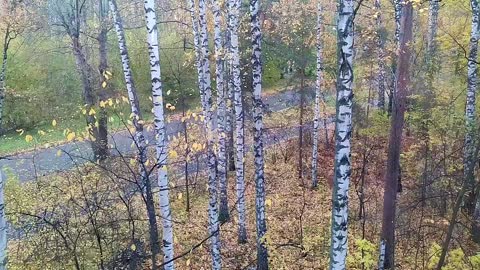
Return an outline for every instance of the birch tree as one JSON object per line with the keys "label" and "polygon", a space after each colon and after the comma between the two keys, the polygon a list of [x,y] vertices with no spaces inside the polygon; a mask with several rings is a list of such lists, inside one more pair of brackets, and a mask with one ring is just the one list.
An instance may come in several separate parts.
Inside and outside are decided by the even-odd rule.
{"label": "birch tree", "polygon": [[206,12],[206,0],[199,0],[199,26],[200,32],[201,64],[203,76],[201,85],[203,86],[200,90],[203,95],[204,101],[204,106],[205,122],[207,137],[207,156],[208,178],[209,204],[208,212],[209,220],[209,232],[211,236],[211,245],[212,269],[221,269],[220,241],[219,232],[219,217],[217,199],[216,158],[214,150],[215,140],[214,113],[212,107],[212,96],[211,79],[209,59],[208,36]]}
{"label": "birch tree", "polygon": [[227,191],[227,161],[226,148],[227,144],[226,121],[226,96],[227,98],[226,87],[224,77],[225,72],[224,69],[224,50],[223,45],[224,39],[222,33],[221,24],[222,20],[221,15],[220,4],[218,0],[213,0],[214,32],[214,39],[216,63],[216,75],[217,97],[217,115],[218,137],[218,146],[217,173],[220,193],[219,212],[219,221],[222,222],[229,219],[229,213]]}
{"label": "birch tree", "polygon": [[330,253],[330,269],[335,270],[346,269],[347,246],[348,231],[347,233],[348,217],[348,194],[351,171],[351,146],[352,116],[353,90],[353,45],[354,35],[353,30],[354,8],[354,0],[340,0],[338,8],[337,29],[337,49],[338,53],[337,57],[338,65],[336,106],[335,151],[334,179],[333,194],[331,242]]}
{"label": "birch tree", "polygon": [[162,220],[163,230],[162,229],[163,237],[164,269],[174,269],[174,265],[173,261],[174,255],[173,229],[172,220],[169,197],[169,190],[167,170],[167,149],[166,132],[164,114],[163,92],[162,85],[158,38],[157,17],[155,9],[155,4],[154,0],[145,0],[144,5],[146,23],[147,37],[147,44],[149,53],[152,89],[153,107],[155,129],[157,166],[159,194],[160,200],[160,212]]}
{"label": "birch tree", "polygon": [[236,156],[235,160],[236,168],[236,180],[237,208],[239,217],[238,224],[238,239],[240,243],[247,243],[246,222],[245,189],[244,168],[245,150],[244,141],[244,115],[242,98],[240,66],[239,43],[239,38],[238,34],[239,26],[239,14],[240,0],[228,0],[228,26],[230,34],[230,48],[232,83],[233,85],[233,98],[235,117],[235,134]]}
{"label": "birch tree", "polygon": [[[401,19],[402,15],[402,11],[403,1],[401,0],[393,0],[394,8],[395,29],[394,36],[394,49],[398,49],[400,38]],[[396,82],[396,78],[395,78],[397,66],[396,58],[394,57],[392,61],[391,70],[391,76],[390,91],[388,105],[388,113],[390,114],[392,110],[394,94],[396,88],[395,84]]]}
{"label": "birch tree", "polygon": [[[476,136],[477,136],[476,98],[478,78],[478,45],[480,37],[480,5],[478,0],[470,0],[472,12],[472,19],[467,68],[467,89],[465,113],[465,123],[466,129],[464,141],[464,159],[463,163],[464,177],[461,190],[457,196],[453,209],[452,214],[442,248],[441,254],[436,269],[441,270],[445,263],[446,257],[457,221],[458,215],[463,202],[465,204],[470,212],[474,207],[473,225],[473,229],[478,229],[476,222],[480,222],[479,203],[478,199],[475,207],[472,203],[472,198],[475,186],[475,167],[476,157],[478,153]],[[469,198],[465,198],[466,193],[471,193]],[[475,235],[478,231],[472,233]]]}
{"label": "birch tree", "polygon": [[378,70],[377,79],[378,103],[377,105],[380,110],[385,111],[385,93],[386,79],[385,60],[386,56],[385,51],[385,43],[382,34],[384,26],[383,25],[381,6],[380,0],[375,0],[375,7],[376,29],[377,34],[376,39],[377,39],[378,57]]}
{"label": "birch tree", "polygon": [[316,79],[315,98],[315,107],[313,125],[313,131],[312,135],[313,139],[312,164],[312,188],[316,188],[318,184],[317,172],[318,164],[318,147],[319,135],[320,121],[321,99],[322,99],[321,86],[323,69],[322,58],[322,43],[321,39],[322,31],[322,8],[320,3],[318,3],[317,12],[318,12],[317,17],[316,43],[317,55]]}
{"label": "birch tree", "polygon": [[124,32],[122,19],[119,13],[116,1],[114,0],[109,0],[110,7],[114,20],[120,53],[124,77],[126,85],[132,116],[132,121],[135,128],[135,142],[138,152],[137,160],[138,160],[140,172],[140,183],[145,186],[145,194],[144,199],[146,204],[149,223],[149,231],[152,264],[155,270],[157,268],[156,263],[157,259],[156,259],[160,251],[157,224],[153,196],[148,169],[146,165],[147,157],[147,147],[145,139],[143,121],[139,102],[130,64],[130,59]]}
{"label": "birch tree", "polygon": [[6,182],[2,175],[2,173],[0,170],[0,270],[6,270],[7,268],[7,227],[5,209],[4,193],[5,185]]}
{"label": "birch tree", "polygon": [[190,15],[192,22],[192,30],[194,41],[195,65],[197,69],[197,79],[200,91],[201,103],[204,114],[206,111],[206,106],[204,97],[203,84],[204,77],[201,62],[201,56],[200,37],[198,21],[196,14],[195,4],[195,0],[187,0],[187,5]]}
{"label": "birch tree", "polygon": [[394,105],[392,111],[391,124],[389,140],[387,165],[385,175],[384,200],[381,245],[385,247],[384,269],[389,269],[393,267],[394,263],[395,235],[395,219],[398,181],[400,170],[400,157],[404,120],[404,116],[406,108],[406,98],[409,92],[410,74],[410,59],[412,51],[410,43],[412,39],[413,15],[413,9],[412,4],[409,0],[403,7],[401,29],[401,36],[396,77],[396,89],[394,99]]}
{"label": "birch tree", "polygon": [[428,31],[427,42],[427,54],[431,56],[432,56],[436,48],[436,38],[438,27],[438,18],[439,10],[440,6],[439,5],[440,0],[430,0],[429,11]]}
{"label": "birch tree", "polygon": [[252,70],[253,108],[254,132],[254,152],[255,174],[256,196],[256,220],[257,242],[257,270],[265,270],[269,268],[268,263],[267,243],[265,238],[267,231],[265,207],[265,199],[266,195],[265,186],[264,163],[264,149],[263,126],[263,114],[262,87],[262,35],[260,21],[260,0],[250,0],[251,21],[252,41]]}

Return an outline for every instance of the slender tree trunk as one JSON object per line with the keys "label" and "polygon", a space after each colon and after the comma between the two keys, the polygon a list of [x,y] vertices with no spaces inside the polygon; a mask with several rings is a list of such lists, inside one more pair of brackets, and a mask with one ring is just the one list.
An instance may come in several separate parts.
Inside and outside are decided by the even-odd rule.
{"label": "slender tree trunk", "polygon": [[187,0],[187,6],[190,12],[192,23],[192,31],[194,39],[195,62],[197,70],[197,78],[200,91],[201,103],[204,114],[207,110],[204,96],[204,91],[202,90],[204,87],[204,75],[202,66],[201,61],[201,53],[202,55],[201,49],[200,38],[199,27],[195,9],[195,0]]}
{"label": "slender tree trunk", "polygon": [[7,25],[4,38],[3,46],[2,63],[0,71],[0,135],[3,134],[4,130],[3,123],[2,125],[3,119],[4,102],[6,93],[6,73],[7,65],[8,51],[11,40],[10,33],[10,27],[11,26]]}
{"label": "slender tree trunk", "polygon": [[299,128],[298,149],[298,178],[302,180],[302,184],[303,182],[303,143],[304,139],[303,132],[304,131],[303,126],[303,121],[305,109],[305,70],[304,65],[300,71],[301,82],[300,83],[300,103],[299,124]]}
{"label": "slender tree trunk", "polygon": [[269,269],[268,260],[267,243],[265,237],[267,232],[265,204],[266,193],[265,188],[264,163],[264,149],[263,126],[263,105],[261,93],[262,93],[262,70],[263,66],[262,61],[262,35],[259,15],[260,13],[260,0],[250,0],[251,21],[252,33],[252,73],[253,80],[252,84],[253,92],[253,105],[254,135],[255,180],[256,188],[256,219],[257,241],[257,270],[265,270]]}
{"label": "slender tree trunk", "polygon": [[439,2],[442,0],[430,0],[429,11],[428,31],[427,42],[427,55],[431,58],[433,57],[436,49],[436,38],[438,27],[438,21],[439,7],[440,9]]}
{"label": "slender tree trunk", "polygon": [[234,97],[235,121],[236,122],[235,129],[236,158],[235,162],[236,166],[236,178],[237,200],[237,208],[239,215],[239,222],[238,241],[241,243],[247,243],[246,222],[245,189],[244,170],[244,161],[245,157],[244,148],[244,115],[242,97],[240,66],[239,43],[238,31],[239,29],[239,12],[240,0],[228,0],[228,26],[231,34],[230,39],[231,43],[230,50],[232,64],[231,66],[232,70],[233,90]]}
{"label": "slender tree trunk", "polygon": [[[227,101],[227,122],[226,127],[229,138],[228,147],[229,171],[236,171],[235,160],[235,153],[234,130],[234,125],[233,121],[235,112],[234,113],[233,99],[234,101],[233,92],[234,92],[232,70],[232,61],[230,58],[228,61],[228,72],[229,76],[228,80]],[[229,46],[228,48],[230,48],[230,44]]]}
{"label": "slender tree trunk", "polygon": [[381,240],[385,242],[385,254],[384,269],[390,269],[394,267],[395,231],[396,199],[397,201],[398,182],[400,171],[400,157],[404,119],[404,115],[406,108],[406,98],[408,94],[410,81],[409,74],[411,51],[411,47],[413,20],[413,10],[412,3],[409,2],[404,5],[402,13],[402,24],[401,28],[402,36],[400,42],[400,46],[398,59],[398,67],[396,75],[396,89],[394,99],[395,100],[392,112],[390,136],[389,140],[388,157],[387,166],[385,176],[384,201],[384,205],[382,229],[382,235]]}
{"label": "slender tree trunk", "polygon": [[156,154],[158,170],[158,180],[160,203],[160,214],[162,219],[163,231],[163,241],[164,269],[174,270],[174,264],[173,260],[174,256],[173,228],[171,211],[169,197],[169,189],[167,169],[167,155],[168,147],[166,139],[166,131],[164,115],[163,90],[162,86],[159,47],[158,39],[157,18],[154,0],[145,0],[144,5],[146,22],[147,38],[147,43],[150,59],[150,65],[152,89],[154,119],[156,142]]}
{"label": "slender tree trunk", "polygon": [[337,31],[337,58],[338,64],[336,114],[335,147],[334,184],[332,198],[332,220],[331,237],[330,260],[329,270],[336,270],[346,269],[346,261],[348,245],[347,241],[348,235],[347,229],[348,219],[348,193],[350,181],[351,169],[351,145],[352,121],[353,85],[353,48],[354,34],[353,30],[354,8],[354,0],[340,0],[338,8]]}
{"label": "slender tree trunk", "polygon": [[4,192],[6,180],[2,177],[2,173],[0,170],[0,270],[6,270],[7,268],[7,227],[5,211]]}
{"label": "slender tree trunk", "polygon": [[377,106],[382,112],[385,111],[385,100],[386,80],[385,57],[386,59],[385,48],[385,43],[382,34],[384,28],[383,24],[382,17],[381,5],[380,0],[375,0],[375,5],[377,34],[376,39],[377,37],[378,59],[378,69],[377,80],[378,88],[377,86],[378,94],[378,102]]}
{"label": "slender tree trunk", "polygon": [[208,176],[209,204],[208,214],[209,216],[209,232],[212,236],[211,243],[212,269],[221,269],[221,265],[219,219],[217,200],[217,181],[216,176],[217,172],[216,167],[216,157],[214,151],[216,129],[213,122],[212,95],[210,68],[209,60],[208,37],[206,11],[206,0],[199,0],[199,20],[201,53],[201,64],[203,75],[203,79],[201,92],[203,92],[205,107],[204,107],[206,131],[207,135],[207,158]]}
{"label": "slender tree trunk", "polygon": [[318,145],[319,137],[320,121],[321,99],[322,99],[321,86],[323,72],[322,55],[322,43],[321,39],[322,31],[322,8],[320,3],[318,3],[317,14],[316,44],[317,54],[316,88],[315,89],[315,108],[313,124],[313,133],[312,135],[313,139],[312,162],[312,188],[316,188],[318,185],[317,171],[318,165]]}
{"label": "slender tree trunk", "polygon": [[[98,36],[99,52],[99,72],[100,76],[99,85],[99,100],[100,104],[105,103],[108,98],[107,88],[103,86],[105,81],[106,83],[108,74],[106,74],[108,69],[107,44],[108,27],[106,22],[108,14],[108,3],[103,0],[98,0],[98,8],[100,20],[100,32]],[[108,146],[108,117],[107,112],[104,106],[100,106],[100,112],[98,116],[98,140],[99,147],[98,156],[98,160],[104,160],[108,157],[109,153]]]}
{"label": "slender tree trunk", "polygon": [[215,45],[216,69],[217,103],[217,115],[218,137],[218,151],[217,170],[220,193],[219,216],[219,221],[222,222],[229,220],[229,212],[227,192],[227,163],[226,148],[227,144],[226,121],[226,90],[224,78],[224,55],[223,40],[221,25],[222,20],[219,0],[213,0],[214,31],[215,31],[214,41]]}
{"label": "slender tree trunk", "polygon": [[[399,45],[400,37],[401,19],[402,15],[402,11],[403,1],[401,0],[394,0],[394,10],[395,24],[394,43],[395,49],[397,49]],[[396,86],[395,84],[397,79],[395,78],[396,74],[397,64],[397,60],[394,58],[392,62],[391,73],[391,79],[389,99],[388,108],[388,113],[391,114],[393,105],[393,101],[395,94]]]}
{"label": "slender tree trunk", "polygon": [[135,128],[135,141],[138,151],[138,161],[140,165],[140,170],[141,184],[145,186],[146,191],[141,191],[146,193],[145,200],[149,222],[149,227],[151,247],[151,258],[153,263],[152,266],[154,269],[158,269],[157,264],[156,266],[157,257],[160,252],[157,223],[155,212],[155,208],[149,175],[146,165],[147,157],[147,150],[144,132],[143,122],[135,85],[130,64],[130,60],[124,32],[122,19],[118,11],[117,5],[115,0],[110,0],[110,7],[114,20],[118,41],[124,76],[132,114],[132,121]]}

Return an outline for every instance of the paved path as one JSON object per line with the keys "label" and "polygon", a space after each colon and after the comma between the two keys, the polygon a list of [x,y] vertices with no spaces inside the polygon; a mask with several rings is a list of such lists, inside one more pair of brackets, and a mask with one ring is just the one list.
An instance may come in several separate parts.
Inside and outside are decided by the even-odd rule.
{"label": "paved path", "polygon": [[[32,180],[37,176],[47,175],[55,172],[68,170],[80,164],[83,164],[92,160],[92,151],[88,142],[73,142],[54,147],[37,150],[6,157],[0,158],[0,168],[6,175],[15,175],[22,181]],[[292,107],[299,103],[299,96],[297,92],[291,91],[286,91],[281,93],[264,97],[264,101],[268,106],[268,110],[273,112],[278,111]],[[109,137],[109,144],[113,146],[111,150],[111,154],[116,155],[120,154],[125,155],[132,154],[134,150],[131,146],[133,141],[131,135],[126,131],[120,131]],[[279,131],[266,131],[266,144],[269,145],[295,137],[297,128],[289,128]],[[176,121],[167,124],[167,135],[177,134],[183,130],[181,121]],[[145,134],[151,146],[154,142],[153,135],[153,130]],[[59,149],[63,154],[58,155]],[[306,100],[312,100],[310,97]],[[307,124],[306,127],[312,126]]]}

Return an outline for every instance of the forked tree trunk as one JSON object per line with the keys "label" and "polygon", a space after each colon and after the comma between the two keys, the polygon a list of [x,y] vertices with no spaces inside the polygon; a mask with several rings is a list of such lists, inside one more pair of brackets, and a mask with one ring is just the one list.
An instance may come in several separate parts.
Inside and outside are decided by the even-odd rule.
{"label": "forked tree trunk", "polygon": [[72,47],[73,53],[75,57],[76,63],[76,67],[79,73],[83,88],[82,95],[84,101],[85,109],[85,116],[88,130],[90,137],[90,144],[93,152],[93,156],[94,160],[101,160],[102,153],[104,152],[101,147],[97,125],[97,116],[93,113],[97,99],[96,99],[94,91],[93,82],[94,73],[92,67],[88,63],[79,38],[78,34],[74,34],[70,36],[72,41]]}
{"label": "forked tree trunk", "polygon": [[217,97],[217,115],[218,137],[218,150],[217,173],[220,192],[219,213],[219,221],[222,222],[229,220],[229,212],[227,192],[227,161],[226,148],[227,144],[226,121],[226,87],[224,77],[225,73],[224,68],[224,50],[223,45],[224,39],[222,33],[221,24],[222,20],[219,0],[213,0],[214,32],[215,55],[216,59],[216,75]]}
{"label": "forked tree trunk", "polygon": [[335,146],[334,182],[332,199],[333,203],[332,208],[332,223],[331,236],[330,259],[330,270],[341,270],[346,269],[346,261],[348,245],[347,241],[348,235],[347,229],[348,221],[348,193],[350,181],[351,169],[351,146],[352,122],[353,87],[353,48],[354,34],[353,30],[354,8],[354,0],[340,0],[338,8],[337,31],[337,54],[338,67],[337,84]]}
{"label": "forked tree trunk", "polygon": [[174,246],[173,227],[169,195],[169,187],[167,169],[167,154],[168,150],[164,111],[163,94],[163,90],[161,76],[160,58],[158,38],[157,18],[154,0],[145,0],[144,5],[147,35],[147,43],[149,56],[153,105],[156,145],[156,152],[158,181],[160,205],[160,213],[163,227],[162,234],[162,241],[164,260],[164,269],[169,270],[174,269]]}
{"label": "forked tree trunk", "polygon": [[319,2],[317,10],[317,27],[316,34],[317,64],[316,77],[315,100],[315,107],[313,125],[313,131],[312,136],[313,136],[312,165],[312,170],[311,174],[312,180],[312,188],[316,188],[318,184],[317,172],[318,166],[318,143],[319,139],[320,119],[321,102],[322,96],[321,89],[321,85],[323,73],[322,54],[322,43],[321,39],[322,31],[322,8]]}
{"label": "forked tree trunk", "polygon": [[[149,174],[146,166],[147,156],[147,150],[144,132],[143,120],[142,117],[139,102],[130,64],[130,60],[124,32],[122,19],[119,13],[116,2],[115,0],[110,0],[110,7],[114,20],[119,47],[123,71],[132,114],[132,121],[135,128],[135,142],[138,152],[137,160],[138,159],[140,174],[140,185],[144,185],[147,189],[141,193],[152,193]],[[151,194],[146,196],[144,194],[144,199],[147,209],[147,214],[149,221],[149,234],[151,245],[150,244],[152,262],[156,262],[160,250],[157,224],[154,205],[153,195]],[[153,267],[157,269],[156,263]]]}
{"label": "forked tree trunk", "polygon": [[244,148],[244,115],[242,97],[240,66],[239,43],[239,38],[238,34],[239,26],[239,14],[240,0],[228,0],[228,25],[231,36],[230,37],[230,51],[233,87],[235,118],[235,134],[236,156],[235,162],[236,168],[236,181],[237,203],[237,208],[239,216],[238,241],[241,243],[247,243],[246,222],[245,189],[244,168],[244,161],[245,157]]}
{"label": "forked tree trunk", "polygon": [[265,237],[267,232],[265,203],[266,197],[264,167],[264,149],[263,126],[263,114],[262,87],[262,35],[259,15],[260,15],[260,0],[250,0],[251,21],[252,33],[252,72],[253,80],[252,84],[253,92],[253,108],[254,132],[254,152],[255,174],[256,196],[256,201],[255,205],[256,209],[257,250],[257,270],[265,270],[269,269],[268,260],[267,243]]}
{"label": "forked tree trunk", "polygon": [[216,132],[213,120],[214,114],[212,107],[213,103],[212,98],[211,77],[209,60],[208,37],[206,11],[206,0],[199,0],[199,24],[200,34],[201,56],[201,65],[203,74],[203,78],[201,92],[204,98],[204,105],[205,123],[207,138],[207,156],[208,178],[209,203],[208,214],[209,229],[211,245],[212,269],[221,269],[220,238],[220,230],[218,217],[219,217],[217,201],[218,193],[217,195],[216,162],[216,158],[214,150]]}
{"label": "forked tree trunk", "polygon": [[392,112],[387,165],[385,176],[384,200],[382,230],[381,242],[385,244],[385,250],[384,269],[391,269],[394,265],[395,233],[395,221],[396,205],[398,186],[398,181],[400,170],[400,157],[404,120],[404,116],[406,108],[406,98],[409,92],[409,85],[410,81],[409,74],[410,68],[411,47],[413,20],[413,10],[412,3],[408,2],[403,6],[401,28],[402,36],[400,44],[396,77],[396,89],[394,99],[395,100]]}

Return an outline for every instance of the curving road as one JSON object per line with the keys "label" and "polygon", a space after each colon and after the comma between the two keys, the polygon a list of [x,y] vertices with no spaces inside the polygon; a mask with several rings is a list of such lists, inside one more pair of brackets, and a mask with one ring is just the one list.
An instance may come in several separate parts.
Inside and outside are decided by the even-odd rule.
{"label": "curving road", "polygon": [[[44,176],[55,172],[68,170],[78,165],[83,164],[92,160],[92,152],[88,142],[73,142],[57,146],[4,157],[0,157],[0,173],[2,172],[8,176],[15,176],[21,181],[26,181],[34,179],[38,176]],[[299,96],[298,92],[289,90],[277,94],[264,97],[264,102],[267,106],[268,110],[274,112],[289,108],[299,104]],[[116,155],[120,154],[125,155],[134,153],[132,146],[133,141],[128,131],[119,131],[110,136],[109,140],[109,144],[113,146],[111,150],[111,154]],[[273,144],[295,137],[297,134],[298,127],[293,127],[280,130],[267,130],[265,133],[267,146]],[[182,123],[178,121],[167,123],[167,135],[177,134],[183,130]],[[154,141],[153,134],[153,130],[145,134],[151,146]],[[304,127],[311,127],[311,124],[307,123]],[[306,96],[311,95],[311,91],[308,91]],[[313,99],[307,98],[308,102]],[[333,119],[328,119],[329,123]],[[61,151],[61,155],[57,154]]]}

